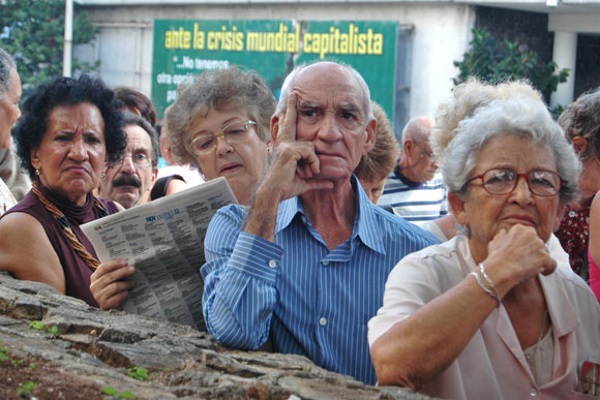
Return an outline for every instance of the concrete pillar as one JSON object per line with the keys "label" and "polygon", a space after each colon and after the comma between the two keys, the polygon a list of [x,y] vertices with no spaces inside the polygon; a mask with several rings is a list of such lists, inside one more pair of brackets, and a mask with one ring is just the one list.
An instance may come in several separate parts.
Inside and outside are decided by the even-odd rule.
{"label": "concrete pillar", "polygon": [[555,31],[554,34],[553,61],[558,65],[559,69],[568,68],[570,71],[567,81],[558,85],[557,91],[552,94],[550,104],[553,107],[560,105],[564,106],[570,103],[574,100],[575,69],[576,65],[577,36],[577,32]]}

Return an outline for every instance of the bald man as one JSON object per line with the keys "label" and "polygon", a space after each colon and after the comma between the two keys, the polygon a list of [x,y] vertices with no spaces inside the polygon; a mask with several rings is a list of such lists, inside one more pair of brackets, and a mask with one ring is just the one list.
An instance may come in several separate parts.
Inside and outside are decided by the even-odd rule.
{"label": "bald man", "polygon": [[429,143],[429,139],[434,122],[433,118],[422,116],[410,120],[403,129],[401,152],[398,162],[394,170],[387,180],[384,188],[384,192],[377,204],[387,209],[413,223],[420,225],[427,221],[436,219],[446,215],[448,211],[446,197],[446,190],[441,176],[438,172],[438,165],[435,160]]}
{"label": "bald man", "polygon": [[221,208],[210,221],[205,240],[206,263],[200,268],[205,284],[202,306],[208,331],[216,341],[229,347],[244,349],[259,349],[271,337],[273,351],[306,356],[321,367],[347,375],[369,384],[376,384],[376,378],[369,354],[366,323],[383,301],[383,292],[389,271],[405,255],[436,243],[435,237],[373,205],[353,173],[362,156],[374,146],[377,123],[372,111],[369,88],[363,78],[350,66],[327,61],[296,67],[284,81],[277,107],[271,121],[271,137],[274,149],[270,165],[256,189],[250,208],[234,205]]}

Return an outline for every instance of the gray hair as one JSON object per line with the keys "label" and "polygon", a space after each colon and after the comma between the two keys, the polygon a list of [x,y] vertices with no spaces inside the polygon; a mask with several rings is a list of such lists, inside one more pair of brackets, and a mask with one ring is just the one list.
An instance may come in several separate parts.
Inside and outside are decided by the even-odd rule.
{"label": "gray hair", "polygon": [[496,100],[478,109],[473,116],[461,121],[455,131],[454,136],[445,149],[441,165],[441,170],[448,189],[465,196],[467,188],[467,181],[476,165],[479,152],[491,139],[505,135],[521,138],[530,138],[534,143],[547,146],[552,152],[557,164],[557,172],[566,183],[561,189],[559,196],[559,203],[565,204],[577,198],[578,188],[578,178],[581,166],[572,147],[566,139],[560,127],[552,118],[543,102],[524,95],[517,95],[511,98]]}
{"label": "gray hair", "polygon": [[560,126],[564,129],[567,139],[570,143],[575,137],[580,136],[587,140],[589,146],[578,156],[583,160],[593,157],[600,159],[600,86],[581,95],[562,112],[557,121]]}
{"label": "gray hair", "polygon": [[278,102],[274,114],[277,115],[286,111],[287,107],[287,100],[291,91],[296,78],[299,73],[308,67],[320,63],[329,63],[337,65],[348,72],[353,76],[362,92],[364,96],[363,103],[363,109],[368,122],[375,119],[371,104],[370,90],[366,82],[359,72],[351,66],[342,62],[326,61],[319,61],[311,63],[304,63],[297,66],[289,73],[283,82]]}
{"label": "gray hair", "polygon": [[446,146],[455,136],[457,127],[462,120],[472,117],[479,108],[489,105],[493,100],[507,99],[517,95],[523,95],[543,102],[541,93],[532,87],[527,80],[508,81],[497,84],[489,84],[480,81],[476,78],[472,77],[465,82],[453,88],[452,96],[439,104],[435,117],[435,124],[432,129],[430,143],[433,151],[439,164],[441,164]]}
{"label": "gray hair", "polygon": [[152,149],[151,157],[152,167],[155,168],[158,166],[159,148],[158,135],[148,120],[136,114],[129,112],[123,112],[123,128],[134,125],[140,127],[146,131],[150,137]]}
{"label": "gray hair", "polygon": [[9,89],[12,83],[12,78],[11,74],[12,70],[16,69],[16,65],[11,55],[1,48],[0,49],[0,98],[2,98]]}

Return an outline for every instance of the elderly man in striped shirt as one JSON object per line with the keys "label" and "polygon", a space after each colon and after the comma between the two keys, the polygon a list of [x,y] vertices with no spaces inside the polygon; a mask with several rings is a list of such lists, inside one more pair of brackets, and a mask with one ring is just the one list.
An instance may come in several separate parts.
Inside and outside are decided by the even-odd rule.
{"label": "elderly man in striped shirt", "polygon": [[382,304],[384,286],[389,272],[403,256],[437,242],[432,235],[372,204],[353,173],[362,156],[373,147],[376,124],[372,111],[369,90],[363,78],[352,67],[332,62],[318,62],[297,67],[284,81],[278,106],[271,122],[271,135],[275,150],[271,164],[257,188],[250,208],[227,206],[218,211],[210,223],[205,241],[206,263],[200,268],[205,281],[203,309],[209,333],[221,344],[242,349],[259,349],[270,339],[275,352],[303,354],[321,367],[347,375],[369,384],[376,382],[367,342],[367,322]]}

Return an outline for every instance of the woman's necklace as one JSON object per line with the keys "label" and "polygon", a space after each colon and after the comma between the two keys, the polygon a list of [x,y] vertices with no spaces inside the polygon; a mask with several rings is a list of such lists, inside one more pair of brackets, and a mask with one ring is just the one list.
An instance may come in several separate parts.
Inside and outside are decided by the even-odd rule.
{"label": "woman's necklace", "polygon": [[[96,270],[100,263],[95,257],[91,255],[85,247],[79,240],[73,231],[65,215],[51,202],[46,198],[40,190],[35,181],[32,184],[32,192],[36,195],[47,211],[49,211],[62,228],[65,235],[69,241],[72,247],[78,254],[92,271]],[[95,197],[94,198],[95,206],[97,207],[101,218],[109,214],[101,202]]]}

